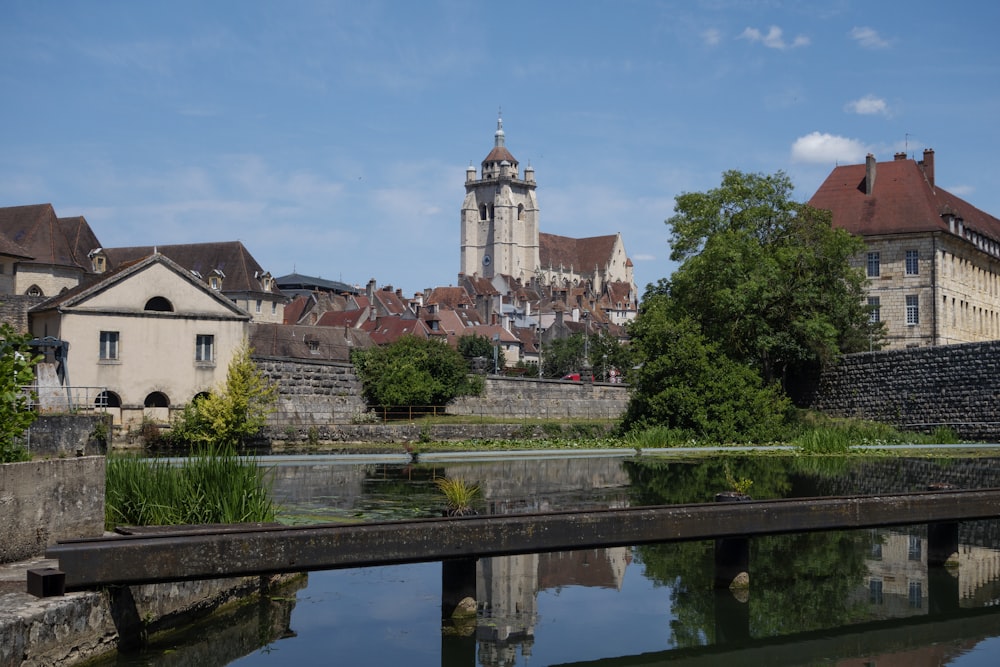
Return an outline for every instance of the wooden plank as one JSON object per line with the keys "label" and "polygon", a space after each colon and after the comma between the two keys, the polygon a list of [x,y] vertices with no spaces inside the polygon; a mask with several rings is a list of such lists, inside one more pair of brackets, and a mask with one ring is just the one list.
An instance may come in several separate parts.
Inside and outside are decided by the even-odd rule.
{"label": "wooden plank", "polygon": [[361,524],[294,527],[259,527],[206,534],[195,528],[153,534],[60,542],[46,551],[47,558],[58,558],[69,590],[112,584],[134,584],[393,564],[690,540],[982,519],[1000,516],[1000,489],[969,491],[941,491],[904,494],[644,507],[578,512],[429,519]]}

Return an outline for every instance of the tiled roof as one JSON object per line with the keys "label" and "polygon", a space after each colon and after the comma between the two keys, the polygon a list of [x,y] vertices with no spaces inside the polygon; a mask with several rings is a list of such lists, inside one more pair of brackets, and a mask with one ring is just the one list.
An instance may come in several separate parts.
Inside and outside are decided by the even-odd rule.
{"label": "tiled roof", "polygon": [[461,287],[438,287],[431,290],[426,300],[427,305],[435,304],[452,309],[463,307],[473,307],[474,303],[465,289]]}
{"label": "tiled roof", "polygon": [[104,248],[112,268],[122,262],[149,255],[156,251],[168,257],[181,266],[200,275],[206,282],[212,272],[216,270],[223,272],[222,289],[223,293],[264,292],[261,277],[265,274],[264,270],[240,241],[229,241],[171,245],[112,248]]}
{"label": "tiled roof", "polygon": [[577,272],[589,272],[596,266],[602,269],[608,266],[611,261],[617,234],[578,239],[539,232],[539,257],[541,266],[545,268],[555,268],[561,266],[567,269],[571,267]]}
{"label": "tiled roof", "polygon": [[919,164],[910,158],[876,163],[875,180],[871,195],[865,195],[866,164],[836,167],[808,202],[813,207],[832,211],[833,225],[860,235],[874,235],[941,231],[948,232],[948,225],[941,215],[949,211],[964,221],[964,227],[1000,241],[1000,220],[986,213],[939,187],[933,187]]}
{"label": "tiled roof", "polygon": [[289,325],[298,323],[301,318],[308,308],[312,306],[315,298],[311,295],[301,295],[296,297],[289,303],[285,306],[283,315],[284,315],[283,323]]}
{"label": "tiled roof", "polygon": [[485,164],[495,162],[500,162],[505,160],[515,166],[519,164],[516,159],[505,146],[495,146],[482,162]]}
{"label": "tiled roof", "polygon": [[368,316],[368,309],[356,309],[354,310],[331,311],[325,313],[317,320],[316,326],[323,326],[356,327]]}
{"label": "tiled roof", "polygon": [[428,337],[428,331],[424,322],[418,319],[406,319],[395,316],[379,317],[374,321],[368,320],[362,325],[362,329],[369,332],[373,342],[378,345],[383,345],[391,343],[406,335],[413,335],[424,338]]}
{"label": "tiled roof", "polygon": [[35,263],[77,268],[89,273],[90,264],[86,254],[100,245],[83,217],[65,219],[65,223],[57,217],[51,204],[40,204],[0,208],[0,238],[5,239],[10,254],[31,258]]}
{"label": "tiled roof", "polygon": [[391,287],[387,287],[373,292],[373,299],[380,304],[387,314],[394,315],[402,315],[410,311],[408,304],[400,295],[393,291]]}
{"label": "tiled roof", "polygon": [[283,357],[303,359],[319,359],[337,361],[349,361],[351,350],[356,349],[365,349],[373,345],[368,333],[359,330],[341,327],[318,327],[299,325],[283,325],[272,323],[251,323],[249,331],[249,343],[255,355],[271,357]]}

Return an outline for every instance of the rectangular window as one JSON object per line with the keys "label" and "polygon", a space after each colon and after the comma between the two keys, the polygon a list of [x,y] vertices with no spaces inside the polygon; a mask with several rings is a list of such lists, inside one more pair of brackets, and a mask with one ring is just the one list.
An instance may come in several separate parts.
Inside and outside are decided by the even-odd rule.
{"label": "rectangular window", "polygon": [[873,324],[881,321],[880,314],[880,297],[875,296],[873,297],[868,297],[868,304],[870,312],[869,319]]}
{"label": "rectangular window", "polygon": [[261,299],[257,299],[255,305],[255,313],[260,314],[262,310],[262,301]]}
{"label": "rectangular window", "polygon": [[880,256],[879,252],[869,252],[867,255],[867,277],[879,277],[880,273]]}
{"label": "rectangular window", "polygon": [[196,351],[195,360],[198,362],[210,362],[214,361],[214,335],[196,335]]}
{"label": "rectangular window", "polygon": [[905,257],[905,275],[918,275],[919,271],[918,261],[919,259],[919,254],[918,250],[907,250]]}
{"label": "rectangular window", "polygon": [[102,360],[115,360],[119,359],[119,332],[115,331],[100,331],[100,341],[99,358]]}
{"label": "rectangular window", "polygon": [[922,544],[920,536],[910,535],[908,537],[908,561],[920,561],[922,556]]}
{"label": "rectangular window", "polygon": [[908,584],[908,603],[910,608],[917,609],[922,608],[922,585],[920,581],[910,581]]}
{"label": "rectangular window", "polygon": [[278,302],[272,302],[271,305],[271,313],[272,315],[276,315],[277,303]]}
{"label": "rectangular window", "polygon": [[883,604],[883,584],[882,580],[873,578],[869,582],[869,601],[873,604]]}
{"label": "rectangular window", "polygon": [[906,325],[919,325],[919,300],[917,295],[906,295],[905,299],[906,303]]}

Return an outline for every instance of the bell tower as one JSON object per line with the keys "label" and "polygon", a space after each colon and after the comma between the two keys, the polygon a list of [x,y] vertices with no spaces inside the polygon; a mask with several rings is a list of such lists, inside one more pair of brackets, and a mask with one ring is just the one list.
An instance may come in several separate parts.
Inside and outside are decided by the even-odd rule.
{"label": "bell tower", "polygon": [[466,193],[461,212],[461,241],[460,274],[492,278],[499,275],[509,276],[525,282],[531,279],[539,265],[539,213],[535,191],[534,168],[526,167],[523,178],[519,174],[519,163],[506,147],[502,117],[498,116],[493,148],[483,161],[478,176],[474,166],[470,164],[466,171],[465,187]]}

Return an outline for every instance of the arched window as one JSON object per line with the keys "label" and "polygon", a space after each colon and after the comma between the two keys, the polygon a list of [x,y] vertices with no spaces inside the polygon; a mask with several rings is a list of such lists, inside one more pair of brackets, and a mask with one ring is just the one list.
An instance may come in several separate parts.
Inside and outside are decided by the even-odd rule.
{"label": "arched window", "polygon": [[164,393],[156,391],[158,392],[153,392],[147,395],[144,401],[144,408],[166,408],[170,406],[169,398]]}
{"label": "arched window", "polygon": [[517,220],[519,221],[523,221],[524,219],[524,207],[523,203],[518,205],[517,214]]}
{"label": "arched window", "polygon": [[40,287],[33,283],[26,291],[26,296],[39,297],[44,296],[44,294]]}
{"label": "arched window", "polygon": [[121,398],[117,393],[104,390],[95,398],[95,407],[102,408],[121,408]]}
{"label": "arched window", "polygon": [[147,301],[144,307],[144,311],[165,312],[173,312],[174,310],[171,302],[163,296],[154,296]]}

